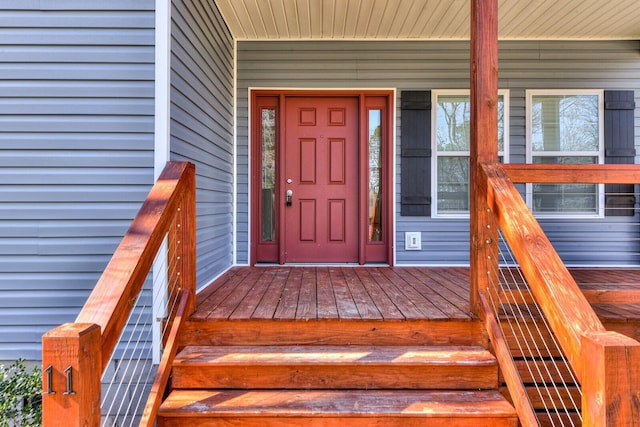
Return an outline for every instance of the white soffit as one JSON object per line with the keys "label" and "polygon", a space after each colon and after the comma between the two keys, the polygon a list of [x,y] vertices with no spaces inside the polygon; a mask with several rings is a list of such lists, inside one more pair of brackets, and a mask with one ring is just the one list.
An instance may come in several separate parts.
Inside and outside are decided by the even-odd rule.
{"label": "white soffit", "polygon": [[[363,40],[367,39],[378,40],[469,40],[469,30],[470,0],[215,0],[234,37],[239,40]],[[499,0],[499,38],[506,40],[640,40],[640,0]]]}

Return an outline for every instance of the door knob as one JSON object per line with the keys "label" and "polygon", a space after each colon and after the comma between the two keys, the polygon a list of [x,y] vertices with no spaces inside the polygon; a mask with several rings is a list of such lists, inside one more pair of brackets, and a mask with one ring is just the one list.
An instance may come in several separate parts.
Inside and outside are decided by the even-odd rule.
{"label": "door knob", "polygon": [[290,189],[286,191],[286,206],[292,206],[292,199],[293,191]]}

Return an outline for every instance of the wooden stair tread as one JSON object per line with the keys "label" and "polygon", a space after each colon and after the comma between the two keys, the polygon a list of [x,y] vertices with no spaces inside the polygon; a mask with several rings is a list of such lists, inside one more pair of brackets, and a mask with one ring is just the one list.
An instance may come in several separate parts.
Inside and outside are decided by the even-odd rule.
{"label": "wooden stair tread", "polygon": [[344,364],[381,365],[475,365],[496,365],[496,359],[491,353],[479,346],[323,346],[186,346],[176,357],[173,365],[207,366],[216,365],[221,366],[234,365],[316,365],[321,364],[340,365]]}
{"label": "wooden stair tread", "polygon": [[264,391],[246,390],[173,390],[161,407],[159,413],[160,417],[201,417],[254,416],[294,417],[309,415],[316,417],[343,416],[369,416],[436,417],[511,418],[516,417],[514,408],[496,391],[436,391],[378,390],[374,391],[360,390],[337,391],[333,390],[280,390]]}
{"label": "wooden stair tread", "polygon": [[426,389],[461,390],[494,389],[498,386],[498,368],[496,358],[482,347],[472,347],[372,346],[187,346],[180,352],[173,364],[173,387],[177,389]]}

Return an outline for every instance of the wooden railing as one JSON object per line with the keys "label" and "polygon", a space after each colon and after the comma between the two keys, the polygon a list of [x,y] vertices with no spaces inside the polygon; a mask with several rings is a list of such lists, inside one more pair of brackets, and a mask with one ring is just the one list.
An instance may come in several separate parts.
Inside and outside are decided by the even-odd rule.
{"label": "wooden railing", "polygon": [[[192,163],[168,163],[152,189],[74,323],[65,324],[46,333],[43,338],[43,425],[48,426],[99,426],[101,421],[101,377],[117,345],[135,301],[141,292],[164,241],[168,239],[168,256],[173,265],[168,270],[168,282],[174,285],[167,292],[170,298],[180,302],[173,311],[173,318],[164,319],[165,324],[172,324],[171,333],[176,334],[181,320],[193,312],[195,304],[195,168]],[[163,394],[156,389],[166,383],[166,379],[159,378],[153,388],[157,396]],[[152,402],[147,405],[150,416],[156,403]]]}
{"label": "wooden railing", "polygon": [[[486,208],[490,213],[512,251],[536,301],[543,313],[582,386],[582,417],[584,426],[640,426],[640,343],[626,336],[605,329],[538,223],[528,208],[513,182],[632,184],[640,183],[640,165],[502,165],[495,163],[484,163],[478,184],[479,194],[486,195]],[[517,383],[513,369],[502,367],[516,407],[523,409],[519,413],[523,425],[537,425],[527,407],[523,390]],[[478,291],[483,316],[491,320],[494,314],[485,303],[490,290],[481,286]],[[492,323],[488,322],[491,336],[497,340],[496,351],[502,354],[505,350],[500,342],[500,334],[491,330]],[[486,223],[487,233],[483,238],[489,243],[496,237],[491,223]],[[497,262],[491,249],[485,256],[497,264],[494,271],[498,271]],[[492,275],[490,271],[477,273]]]}

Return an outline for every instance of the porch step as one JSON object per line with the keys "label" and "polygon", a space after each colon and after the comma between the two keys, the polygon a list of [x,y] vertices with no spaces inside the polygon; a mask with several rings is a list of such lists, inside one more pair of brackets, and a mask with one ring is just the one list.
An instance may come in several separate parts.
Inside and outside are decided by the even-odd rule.
{"label": "porch step", "polygon": [[196,345],[238,345],[242,346],[265,345],[325,345],[416,346],[424,345],[433,346],[488,346],[488,336],[481,321],[475,318],[464,319],[438,320],[424,319],[403,319],[368,320],[334,319],[285,320],[264,319],[236,320],[191,320],[187,321],[179,338],[179,346]]}
{"label": "porch step", "polygon": [[418,389],[463,390],[496,389],[498,385],[498,368],[496,358],[482,347],[471,346],[256,346],[187,346],[175,357],[172,383],[174,389],[354,389]]}
{"label": "porch step", "polygon": [[299,425],[319,427],[346,425],[350,427],[395,426],[499,427],[506,426],[514,427],[519,424],[513,407],[496,391],[474,391],[352,390],[331,391],[327,390],[263,390],[259,391],[237,390],[210,391],[200,390],[173,390],[159,410],[158,427],[238,425],[249,427],[288,426]]}

